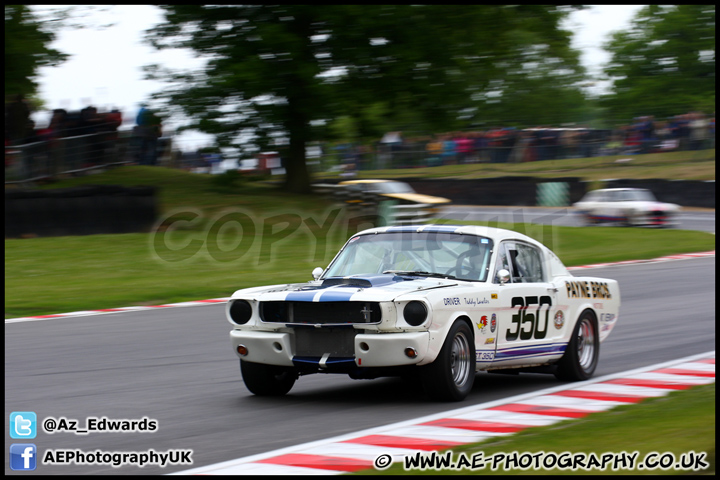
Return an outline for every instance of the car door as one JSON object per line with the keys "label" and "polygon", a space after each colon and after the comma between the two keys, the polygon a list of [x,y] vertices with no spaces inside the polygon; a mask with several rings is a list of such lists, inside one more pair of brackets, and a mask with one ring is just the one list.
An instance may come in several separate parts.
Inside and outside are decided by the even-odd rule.
{"label": "car door", "polygon": [[[537,246],[521,241],[511,240],[500,243],[494,281],[499,284],[499,298],[501,307],[498,316],[498,325],[497,348],[493,366],[517,366],[543,363],[557,356],[558,352],[562,352],[563,345],[560,341],[560,331],[553,327],[553,320],[557,306],[558,288],[547,280],[543,253]],[[510,280],[502,284],[497,274],[502,268],[510,272]]]}
{"label": "car door", "polygon": [[606,191],[594,191],[592,197],[588,204],[587,210],[591,218],[596,221],[603,221],[608,213],[608,195]]}

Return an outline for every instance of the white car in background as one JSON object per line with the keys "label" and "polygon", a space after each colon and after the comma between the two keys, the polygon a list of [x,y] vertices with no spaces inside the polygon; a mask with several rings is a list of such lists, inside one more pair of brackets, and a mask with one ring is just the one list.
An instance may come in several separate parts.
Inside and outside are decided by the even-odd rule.
{"label": "white car in background", "polygon": [[578,202],[573,205],[579,214],[583,216],[587,224],[608,223],[616,223],[632,226],[644,226],[648,225],[661,226],[670,226],[676,223],[675,217],[680,210],[679,205],[657,201],[653,194],[649,190],[640,188],[610,188],[590,191]]}
{"label": "white car in background", "polygon": [[379,227],[360,232],[351,237],[326,269],[318,267],[313,272],[314,281],[243,289],[235,292],[226,305],[226,318],[232,326],[230,342],[238,358],[245,386],[255,395],[285,395],[301,375],[316,373],[346,374],[355,379],[389,376],[417,376],[431,399],[460,401],[470,393],[477,371],[554,373],[560,379],[574,381],[591,378],[598,363],[600,343],[610,334],[618,319],[621,298],[617,280],[572,275],[546,246],[518,232],[488,227],[439,225]]}

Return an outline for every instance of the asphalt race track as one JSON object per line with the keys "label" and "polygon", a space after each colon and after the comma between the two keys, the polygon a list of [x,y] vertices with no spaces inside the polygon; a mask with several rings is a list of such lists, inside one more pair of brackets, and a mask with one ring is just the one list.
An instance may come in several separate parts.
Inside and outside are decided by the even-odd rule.
{"label": "asphalt race track", "polygon": [[[523,223],[550,224],[558,226],[585,226],[584,220],[571,208],[567,207],[509,207],[457,206],[444,207],[441,215],[443,219],[453,220],[482,221],[510,223]],[[706,209],[685,209],[678,214],[677,223],[673,228],[687,230],[694,230],[710,232],[715,232],[715,211]]]}
{"label": "asphalt race track", "polygon": [[[224,319],[223,305],[171,308],[5,324],[5,419],[8,432],[10,412],[35,411],[39,425],[47,418],[77,420],[81,429],[89,416],[114,420],[157,420],[155,432],[44,433],[41,427],[34,441],[41,458],[50,449],[79,449],[86,452],[165,452],[170,449],[192,450],[193,464],[162,468],[155,466],[114,468],[109,465],[39,465],[34,472],[16,472],[23,474],[158,474],[179,471],[422,416],[560,385],[553,376],[526,374],[516,376],[480,373],[473,392],[464,402],[448,404],[428,402],[414,387],[395,379],[355,381],[344,376],[318,375],[302,377],[287,397],[270,399],[251,396],[242,384],[237,361],[228,341],[229,323]],[[615,266],[585,270],[591,274],[620,280],[623,305],[618,325],[602,348],[596,377],[715,350],[715,257],[655,263]],[[6,452],[17,441],[6,436]],[[6,458],[5,473],[13,473]]]}

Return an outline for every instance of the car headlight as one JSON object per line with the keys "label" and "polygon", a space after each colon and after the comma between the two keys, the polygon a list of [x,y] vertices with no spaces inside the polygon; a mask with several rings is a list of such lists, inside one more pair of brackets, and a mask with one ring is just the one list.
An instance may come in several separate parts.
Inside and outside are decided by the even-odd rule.
{"label": "car headlight", "polygon": [[235,324],[242,325],[248,322],[252,315],[252,307],[248,301],[244,300],[234,300],[230,305],[229,310],[229,314],[230,318]]}
{"label": "car headlight", "polygon": [[414,326],[418,326],[425,322],[427,318],[428,314],[428,310],[426,306],[423,302],[417,301],[411,301],[404,307],[403,312],[403,316],[405,320],[409,325]]}

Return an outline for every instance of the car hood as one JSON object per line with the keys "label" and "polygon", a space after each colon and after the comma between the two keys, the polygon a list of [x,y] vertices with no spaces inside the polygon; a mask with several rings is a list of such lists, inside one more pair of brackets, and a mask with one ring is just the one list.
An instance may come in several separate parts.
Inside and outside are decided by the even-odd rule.
{"label": "car hood", "polygon": [[392,301],[403,294],[439,288],[445,288],[457,285],[462,281],[438,278],[433,278],[388,274],[379,274],[375,275],[363,275],[344,277],[333,277],[323,280],[297,284],[278,285],[245,289],[236,291],[231,298],[240,298],[259,301],[292,301],[315,302],[346,301],[371,301],[375,302]]}
{"label": "car hood", "polygon": [[428,204],[439,204],[450,203],[450,200],[446,198],[438,197],[415,193],[383,193],[382,196],[390,198],[394,198],[399,200],[403,200],[415,203]]}

